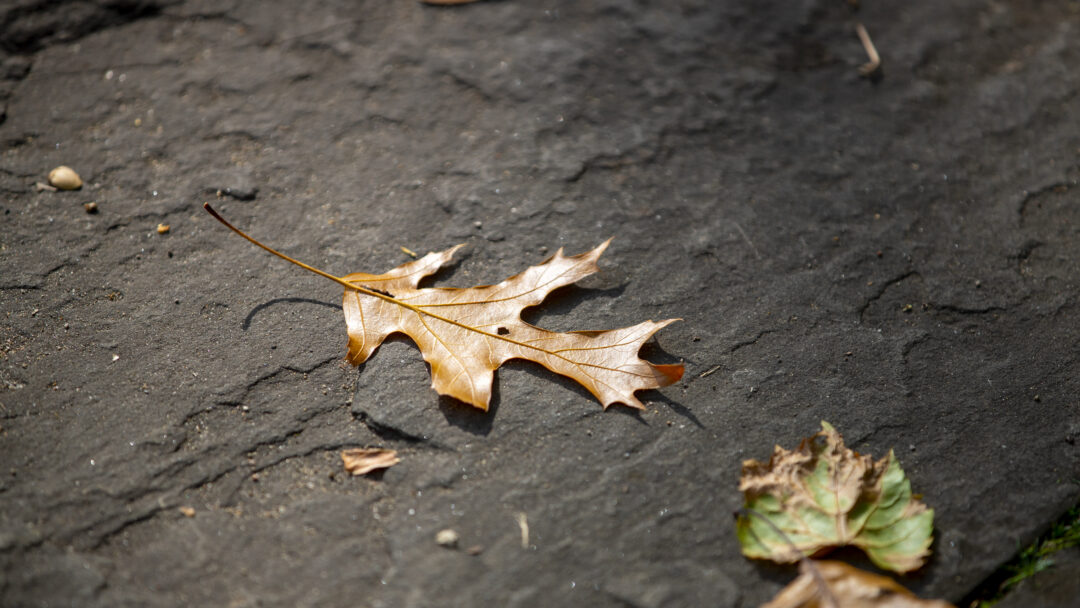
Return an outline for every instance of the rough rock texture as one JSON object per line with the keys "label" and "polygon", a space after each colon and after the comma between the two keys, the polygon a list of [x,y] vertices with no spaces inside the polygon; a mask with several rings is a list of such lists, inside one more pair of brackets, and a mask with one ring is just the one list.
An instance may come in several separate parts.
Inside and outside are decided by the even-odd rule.
{"label": "rough rock texture", "polygon": [[[922,595],[960,599],[1080,497],[1080,289],[1080,5],[1072,0],[863,2],[857,14],[843,0],[493,1],[439,9],[409,1],[19,2],[0,10],[0,206],[0,604],[15,606],[553,606],[756,606],[796,574],[742,559],[732,531],[740,463],[834,423],[852,447],[879,456],[894,447],[916,490],[937,513],[935,556],[924,570],[902,582]],[[614,235],[602,275],[558,294],[531,319],[556,330],[617,327],[648,318],[682,317],[645,353],[657,362],[686,361],[683,383],[645,394],[646,413],[602,408],[574,384],[523,362],[498,371],[492,411],[486,415],[432,393],[419,353],[406,341],[389,342],[359,371],[345,364],[339,288],[252,248],[198,209],[205,199],[267,243],[332,272],[383,271],[405,260],[400,245],[421,252],[468,243],[463,260],[436,283],[466,285],[499,281],[561,246],[577,254]],[[403,461],[376,478],[346,476],[337,450],[370,444],[398,449]],[[866,56],[852,29],[863,21],[885,59],[885,77],[876,83],[856,76]],[[78,192],[38,192],[33,185],[60,163],[72,166],[86,183]],[[459,550],[440,548],[433,537],[447,527],[460,534]],[[522,547],[519,513],[528,520],[528,547]]]}

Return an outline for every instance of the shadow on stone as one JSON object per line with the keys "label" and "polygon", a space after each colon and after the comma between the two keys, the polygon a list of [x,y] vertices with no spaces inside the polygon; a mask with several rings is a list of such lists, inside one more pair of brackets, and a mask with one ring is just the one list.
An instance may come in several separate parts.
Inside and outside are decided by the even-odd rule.
{"label": "shadow on stone", "polygon": [[492,398],[487,411],[482,410],[452,397],[442,395],[438,396],[438,407],[449,424],[471,434],[479,436],[487,436],[491,431],[495,414],[498,408],[498,398],[499,390],[497,382],[493,385]]}
{"label": "shadow on stone", "polygon": [[660,402],[667,406],[678,415],[686,419],[699,428],[706,428],[703,424],[690,409],[664,395],[658,391],[653,391],[652,394],[655,395],[648,401]]}
{"label": "shadow on stone", "polygon": [[604,411],[605,414],[610,413],[613,415],[623,415],[631,418],[643,426],[649,427],[649,423],[642,417],[642,411],[623,404],[615,404]]}
{"label": "shadow on stone", "polygon": [[[541,304],[524,309],[521,314],[522,320],[532,325],[555,331],[593,330],[613,329],[617,327],[595,327],[591,321],[582,321],[583,327],[577,327],[566,329],[545,327],[544,322],[545,317],[551,317],[568,315],[577,307],[587,301],[599,298],[607,298],[616,299],[622,295],[626,287],[626,282],[614,286],[594,287],[585,287],[576,284],[562,287],[551,292]],[[618,325],[621,326],[633,325],[636,321]],[[582,281],[589,281],[595,277],[587,277]]]}
{"label": "shadow on stone", "polygon": [[242,329],[245,331],[249,329],[251,322],[256,315],[269,307],[280,304],[293,303],[306,303],[319,305],[338,310],[342,310],[342,306],[318,300],[294,297],[278,298],[263,303],[253,308],[248,314],[242,324]]}

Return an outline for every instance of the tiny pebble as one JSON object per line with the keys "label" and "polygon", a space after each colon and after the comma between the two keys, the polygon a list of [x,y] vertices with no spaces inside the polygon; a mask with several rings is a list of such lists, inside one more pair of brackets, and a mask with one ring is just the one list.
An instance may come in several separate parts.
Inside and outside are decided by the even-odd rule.
{"label": "tiny pebble", "polygon": [[158,234],[165,234],[169,233],[170,229],[170,225],[161,223],[158,223],[157,230]]}
{"label": "tiny pebble", "polygon": [[437,543],[441,546],[449,548],[454,548],[458,545],[459,536],[457,532],[451,529],[445,529],[437,532],[435,539]]}
{"label": "tiny pebble", "polygon": [[195,509],[189,506],[183,506],[179,507],[179,511],[186,517],[190,518],[195,516]]}
{"label": "tiny pebble", "polygon": [[474,545],[466,549],[466,553],[470,555],[474,556],[478,555],[483,552],[483,546],[479,545]]}
{"label": "tiny pebble", "polygon": [[67,166],[58,166],[49,173],[48,177],[50,185],[62,190],[75,190],[80,188],[83,182],[76,172]]}
{"label": "tiny pebble", "polygon": [[88,202],[83,204],[85,211],[89,214],[93,214],[97,212],[98,206],[96,202]]}

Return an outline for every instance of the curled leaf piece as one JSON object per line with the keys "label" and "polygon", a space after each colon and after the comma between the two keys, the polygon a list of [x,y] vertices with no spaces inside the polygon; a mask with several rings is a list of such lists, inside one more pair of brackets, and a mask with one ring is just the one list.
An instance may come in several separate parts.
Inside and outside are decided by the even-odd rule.
{"label": "curled leaf piece", "polygon": [[761,608],[955,608],[950,604],[940,600],[925,600],[919,598],[890,578],[863,571],[841,562],[806,560],[800,566],[800,575]]}
{"label": "curled leaf piece", "polygon": [[400,462],[395,450],[379,448],[352,448],[341,451],[341,456],[346,470],[354,476],[367,474],[376,470],[388,468]]}
{"label": "curled leaf piece", "polygon": [[792,564],[805,556],[817,556],[837,547],[852,545],[863,549],[877,567],[897,572],[909,572],[922,566],[928,556],[932,537],[933,511],[912,496],[910,484],[892,452],[877,461],[846,448],[839,433],[825,421],[821,432],[802,441],[796,450],[789,451],[777,446],[768,464],[752,460],[744,461],[740,487],[745,497],[745,507],[759,513],[776,527],[752,517],[740,516],[737,522],[737,533],[744,556]]}

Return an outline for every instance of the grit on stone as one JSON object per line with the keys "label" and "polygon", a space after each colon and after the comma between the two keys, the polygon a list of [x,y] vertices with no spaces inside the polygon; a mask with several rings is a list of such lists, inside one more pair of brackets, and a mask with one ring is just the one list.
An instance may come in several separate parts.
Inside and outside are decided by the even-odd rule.
{"label": "grit on stone", "polygon": [[[863,1],[857,13],[843,0],[670,0],[494,0],[448,8],[398,1],[18,0],[0,9],[0,139],[0,604],[15,606],[758,606],[794,577],[796,571],[744,560],[733,532],[740,463],[812,434],[827,419],[854,449],[879,456],[894,448],[915,489],[937,513],[932,563],[902,582],[920,594],[958,601],[1080,498],[1080,69],[1080,4],[1072,0]],[[467,243],[458,263],[433,284],[463,286],[497,282],[563,248],[576,255],[614,235],[600,274],[556,294],[528,320],[553,330],[602,329],[679,316],[643,353],[655,362],[686,362],[680,384],[641,394],[648,410],[603,409],[581,387],[529,363],[499,369],[490,413],[435,395],[421,356],[407,339],[388,343],[360,370],[347,365],[339,287],[266,254],[228,232],[199,208],[206,200],[258,238],[330,273],[381,272],[408,260],[401,247],[421,253]],[[396,449],[402,462],[375,477],[346,475],[338,451],[366,445]],[[863,22],[884,59],[883,79],[859,78],[866,55],[853,29]],[[34,186],[61,164],[82,176],[82,189],[56,192]],[[458,535],[455,547],[435,543],[443,529]]]}

